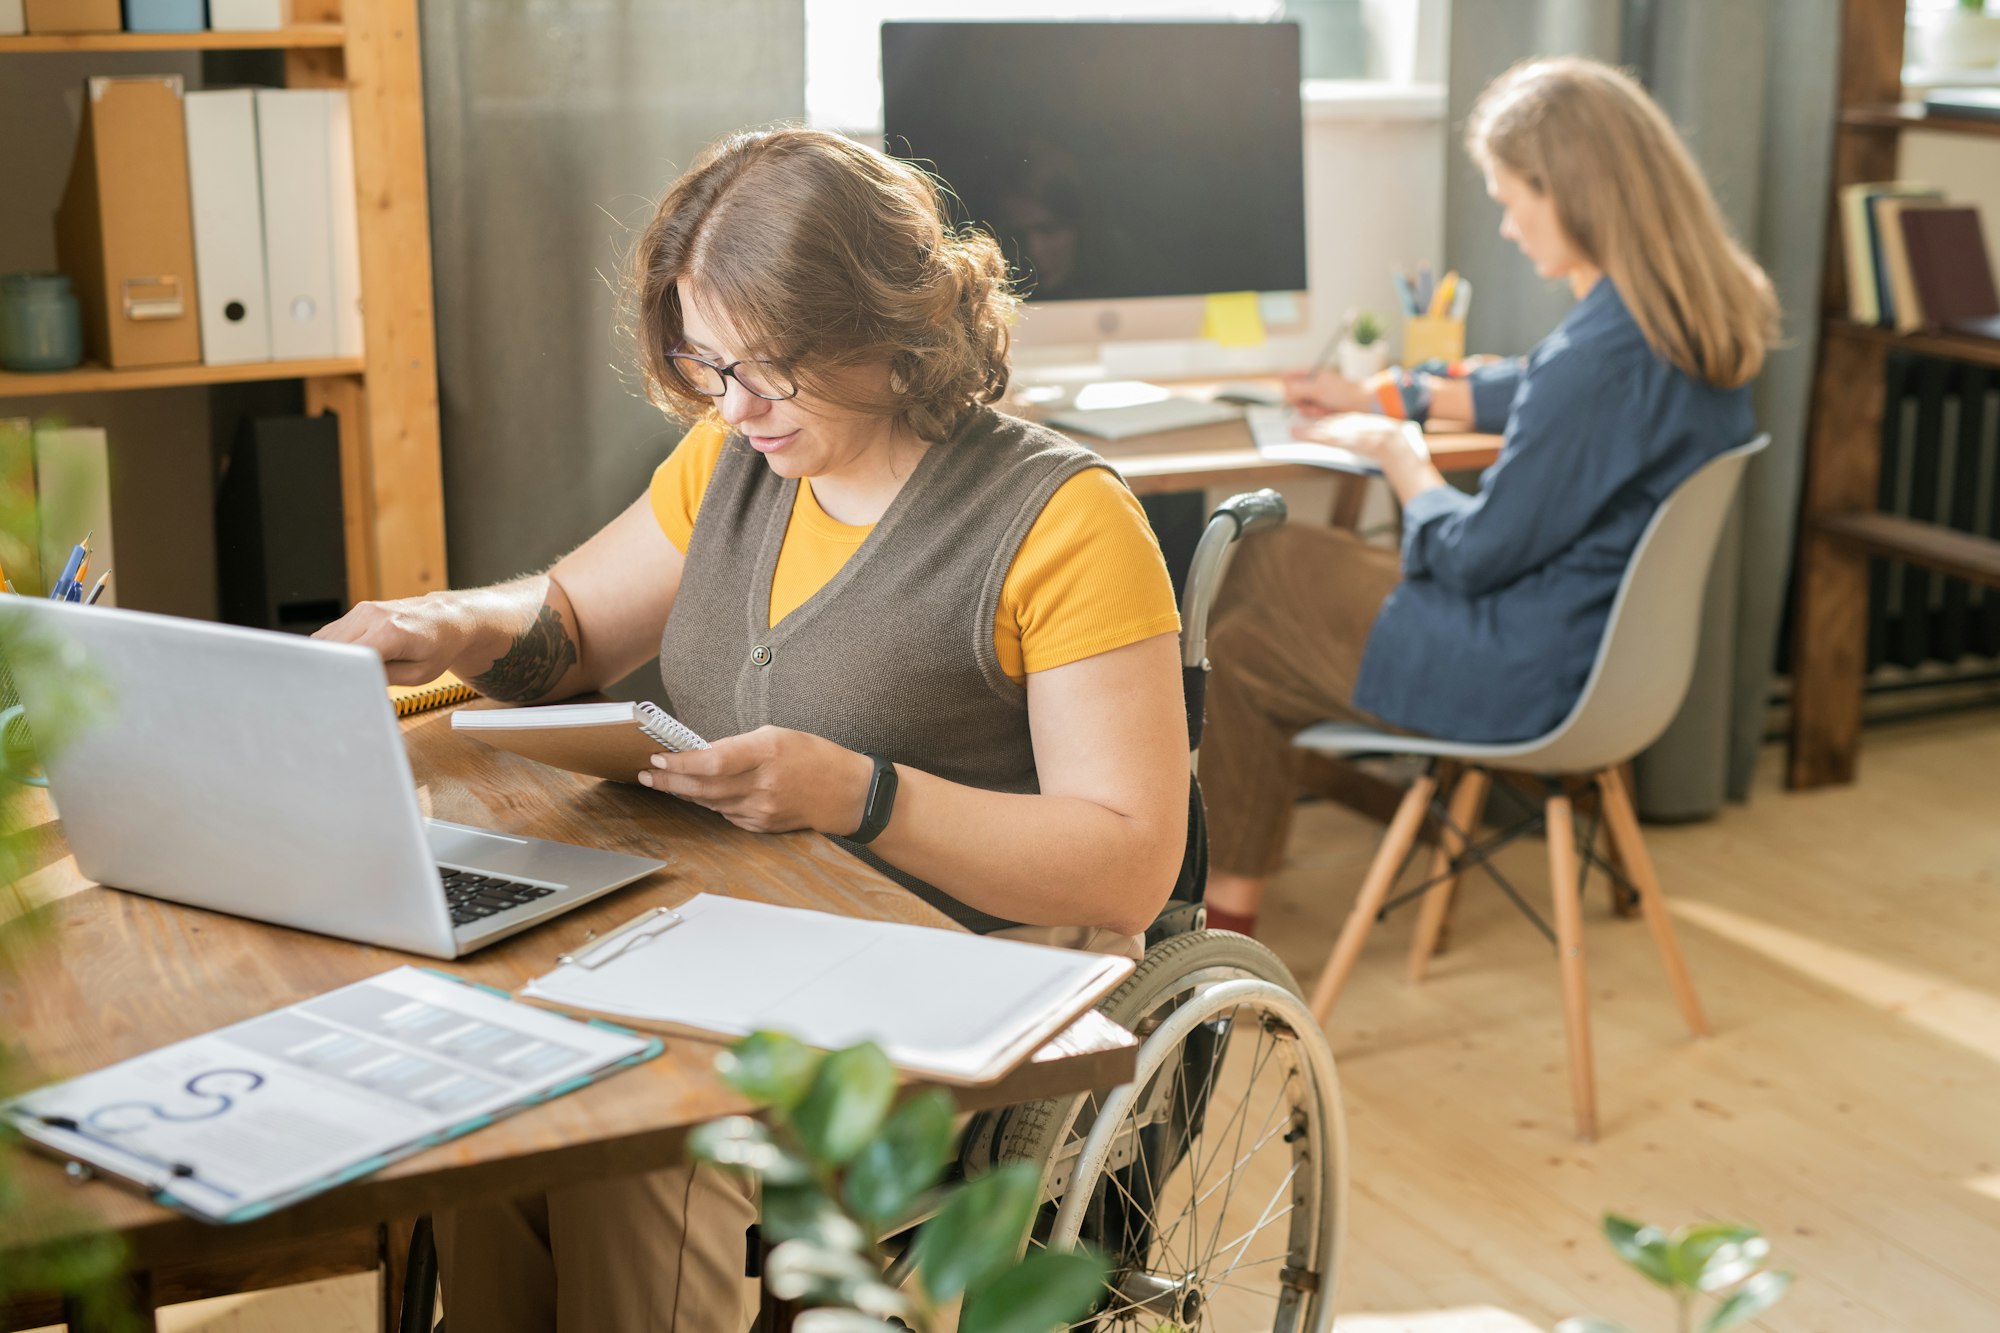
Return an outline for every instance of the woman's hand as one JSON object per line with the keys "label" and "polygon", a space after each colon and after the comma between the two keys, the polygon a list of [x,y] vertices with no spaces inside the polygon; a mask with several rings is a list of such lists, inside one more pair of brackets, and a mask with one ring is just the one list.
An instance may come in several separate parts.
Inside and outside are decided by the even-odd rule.
{"label": "woman's hand", "polygon": [[1283,390],[1287,404],[1304,415],[1311,416],[1367,411],[1374,406],[1373,397],[1364,386],[1331,371],[1322,371],[1315,374],[1296,372],[1282,376]]}
{"label": "woman's hand", "polygon": [[638,775],[642,784],[715,810],[737,826],[752,832],[773,833],[806,829],[844,837],[861,825],[873,761],[814,734],[766,725],[748,733],[713,742],[708,749],[653,756],[651,769]]}
{"label": "woman's hand", "polygon": [[470,647],[474,627],[448,595],[430,594],[385,602],[361,602],[337,620],[317,631],[312,638],[358,644],[377,650],[384,662],[389,683],[400,685],[425,684],[443,674]]}
{"label": "woman's hand", "polygon": [[1409,422],[1400,422],[1378,415],[1348,414],[1330,418],[1296,423],[1291,431],[1295,439],[1341,447],[1377,463],[1401,502],[1407,503],[1413,495],[1446,483],[1432,462],[1420,428]]}

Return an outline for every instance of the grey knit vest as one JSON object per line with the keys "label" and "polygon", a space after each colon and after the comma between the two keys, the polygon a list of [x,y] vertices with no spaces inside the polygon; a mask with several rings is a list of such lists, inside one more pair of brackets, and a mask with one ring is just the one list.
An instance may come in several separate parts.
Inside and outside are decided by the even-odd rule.
{"label": "grey knit vest", "polygon": [[[1024,688],[1002,673],[995,653],[994,628],[1003,582],[1030,527],[1060,485],[1102,460],[1047,429],[981,407],[946,440],[929,448],[869,536],[828,583],[776,625],[770,625],[770,589],[800,483],[778,477],[740,436],[726,442],[700,504],[659,660],[668,709],[699,733],[716,739],[770,724],[808,732],[960,784],[1013,794],[1038,791]],[[835,842],[972,930],[986,932],[1016,924],[976,910],[838,836]]]}

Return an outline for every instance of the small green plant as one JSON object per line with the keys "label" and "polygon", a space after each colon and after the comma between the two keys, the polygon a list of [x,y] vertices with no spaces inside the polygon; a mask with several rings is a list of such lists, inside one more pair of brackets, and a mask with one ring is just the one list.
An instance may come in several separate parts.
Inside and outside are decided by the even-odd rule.
{"label": "small green plant", "polygon": [[1379,318],[1372,312],[1364,311],[1355,316],[1351,325],[1349,336],[1357,346],[1368,347],[1379,341],[1384,335],[1384,328]]}
{"label": "small green plant", "polygon": [[[1676,1303],[1675,1333],[1720,1333],[1755,1318],[1781,1298],[1793,1280],[1792,1274],[1765,1268],[1770,1244],[1756,1228],[1730,1223],[1697,1223],[1671,1232],[1609,1213],[1603,1218],[1603,1232],[1615,1252],[1632,1268],[1673,1295]],[[1621,1325],[1592,1316],[1564,1319],[1555,1333],[1630,1333]],[[1705,1296],[1716,1302],[1699,1324],[1693,1323],[1697,1299]]]}
{"label": "small green plant", "polygon": [[[0,1254],[0,1310],[12,1296],[58,1294],[76,1299],[87,1317],[109,1328],[131,1328],[131,1314],[116,1302],[111,1281],[124,1266],[125,1250],[118,1238],[96,1233],[62,1198],[28,1194],[17,1173],[23,1145],[5,1120],[0,1118],[0,1227],[13,1243]],[[34,749],[49,753],[100,713],[106,700],[101,686],[66,658],[61,646],[32,634],[0,593],[0,708],[13,708],[17,677],[61,683],[61,707],[35,718]],[[0,735],[0,883],[10,888],[47,861],[45,830],[34,826],[34,793],[17,780],[34,767],[34,755],[14,743],[25,739],[25,726],[11,714]],[[16,978],[31,961],[56,946],[44,910],[18,910],[16,895],[0,892],[0,994],[20,991]],[[0,488],[0,549],[12,553],[32,548],[37,520],[34,495]],[[0,1031],[0,1101],[23,1090],[33,1071],[22,1071],[12,1042]],[[27,422],[0,420],[0,451],[29,448]]]}
{"label": "small green plant", "polygon": [[[1107,1267],[1095,1253],[1041,1250],[1019,1257],[1040,1204],[1040,1171],[1028,1163],[1009,1164],[958,1187],[939,1186],[954,1145],[953,1103],[945,1093],[931,1089],[895,1105],[897,1078],[885,1054],[871,1042],[824,1054],[780,1033],[754,1033],[717,1057],[724,1081],[766,1109],[763,1120],[737,1115],[703,1125],[691,1136],[691,1154],[762,1181],[762,1230],[771,1248],[764,1278],[775,1297],[812,1307],[794,1324],[799,1333],[892,1333],[898,1326],[922,1333],[940,1329],[942,1312],[961,1297],[960,1333],[1048,1333],[1080,1317],[1102,1293]],[[906,1218],[929,1216],[918,1236],[914,1283],[904,1290],[884,1282],[883,1236]]]}
{"label": "small green plant", "polygon": [[1984,14],[1986,0],[1957,0],[1958,8],[1964,12],[1974,14]]}

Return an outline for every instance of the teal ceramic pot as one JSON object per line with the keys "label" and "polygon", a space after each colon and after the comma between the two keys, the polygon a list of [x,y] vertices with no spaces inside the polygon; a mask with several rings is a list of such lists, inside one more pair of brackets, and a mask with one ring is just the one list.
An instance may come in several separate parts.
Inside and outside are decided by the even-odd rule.
{"label": "teal ceramic pot", "polygon": [[64,370],[78,365],[83,359],[83,341],[79,306],[66,275],[41,273],[0,275],[0,368],[16,372],[40,372]]}

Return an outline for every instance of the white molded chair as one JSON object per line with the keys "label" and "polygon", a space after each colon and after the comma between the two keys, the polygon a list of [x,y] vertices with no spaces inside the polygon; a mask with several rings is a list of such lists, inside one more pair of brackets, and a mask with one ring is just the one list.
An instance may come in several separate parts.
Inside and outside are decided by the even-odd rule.
{"label": "white molded chair", "polygon": [[1580,1138],[1596,1137],[1596,1109],[1581,932],[1579,860],[1572,805],[1563,777],[1585,777],[1596,786],[1615,850],[1635,890],[1680,1008],[1694,1034],[1708,1031],[1644,844],[1620,767],[1662,735],[1682,704],[1693,672],[1704,589],[1723,525],[1747,461],[1770,442],[1764,434],[1706,464],[1678,487],[1658,509],[1636,545],[1611,609],[1595,662],[1575,706],[1554,729],[1535,739],[1503,744],[1478,744],[1394,733],[1359,724],[1321,723],[1295,736],[1295,746],[1325,754],[1388,753],[1424,756],[1432,762],[1401,802],[1316,987],[1310,1004],[1323,1025],[1433,808],[1440,762],[1463,770],[1442,818],[1432,881],[1425,889],[1409,964],[1414,981],[1435,949],[1452,892],[1463,868],[1486,853],[1467,846],[1480,820],[1494,770],[1531,773],[1547,779],[1546,825],[1572,1089]]}

